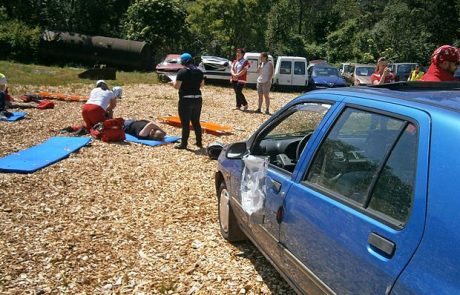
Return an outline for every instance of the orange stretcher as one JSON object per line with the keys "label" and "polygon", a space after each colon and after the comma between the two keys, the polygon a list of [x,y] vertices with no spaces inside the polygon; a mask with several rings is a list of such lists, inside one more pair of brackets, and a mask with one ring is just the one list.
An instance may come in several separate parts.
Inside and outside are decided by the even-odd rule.
{"label": "orange stretcher", "polygon": [[[224,135],[229,134],[233,132],[233,128],[232,127],[211,122],[207,122],[201,121],[200,124],[204,133],[206,133],[221,136],[219,135]],[[180,116],[165,116],[167,117],[163,117],[159,118],[160,121],[167,124],[177,127],[181,127],[181,121],[179,117]],[[190,123],[190,128],[192,129],[193,127]]]}
{"label": "orange stretcher", "polygon": [[37,95],[43,99],[57,100],[70,101],[76,101],[85,102],[88,100],[88,96],[71,95],[59,93],[41,92],[39,92],[35,94]]}

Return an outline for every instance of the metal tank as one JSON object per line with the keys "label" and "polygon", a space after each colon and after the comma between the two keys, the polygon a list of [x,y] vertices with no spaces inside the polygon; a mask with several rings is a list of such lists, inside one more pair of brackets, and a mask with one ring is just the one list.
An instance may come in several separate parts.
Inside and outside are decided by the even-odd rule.
{"label": "metal tank", "polygon": [[151,70],[153,67],[153,63],[150,45],[145,42],[135,41],[99,36],[89,36],[76,33],[52,31],[47,30],[43,33],[40,45],[40,56],[46,59],[56,61],[77,62],[94,65],[99,64],[105,64],[120,69],[143,70]]}

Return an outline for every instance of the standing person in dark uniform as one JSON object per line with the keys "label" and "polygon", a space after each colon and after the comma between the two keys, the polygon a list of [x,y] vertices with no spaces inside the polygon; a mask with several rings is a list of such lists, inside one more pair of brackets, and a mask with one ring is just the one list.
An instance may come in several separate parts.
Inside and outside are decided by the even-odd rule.
{"label": "standing person in dark uniform", "polygon": [[183,69],[179,70],[176,80],[173,83],[174,88],[179,90],[179,99],[178,110],[182,128],[182,136],[181,143],[175,146],[176,149],[186,149],[187,147],[190,130],[190,121],[192,124],[196,138],[196,146],[202,148],[202,131],[200,123],[200,119],[202,104],[202,94],[200,89],[204,84],[204,76],[201,70],[196,67],[193,63],[192,56],[188,53],[183,53],[180,57],[181,64],[185,66]]}
{"label": "standing person in dark uniform", "polygon": [[249,62],[244,59],[245,50],[239,47],[236,51],[236,59],[232,62],[231,71],[231,82],[233,85],[236,97],[236,106],[234,110],[240,110],[242,106],[244,111],[248,109],[248,103],[243,93],[242,92],[247,80],[247,72],[250,66]]}

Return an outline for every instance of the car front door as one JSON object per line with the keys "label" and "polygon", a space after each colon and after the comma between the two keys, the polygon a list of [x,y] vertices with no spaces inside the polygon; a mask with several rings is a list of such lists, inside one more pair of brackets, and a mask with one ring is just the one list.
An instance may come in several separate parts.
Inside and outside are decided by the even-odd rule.
{"label": "car front door", "polygon": [[279,220],[285,196],[289,190],[296,171],[296,167],[299,163],[299,157],[311,137],[331,108],[331,103],[322,102],[304,103],[295,105],[288,109],[258,134],[251,148],[251,154],[260,157],[268,157],[269,162],[265,184],[265,200],[263,209],[258,220],[253,220],[249,225],[254,235],[257,236],[257,240],[264,249],[274,251],[279,240]]}
{"label": "car front door", "polygon": [[[303,163],[297,176],[284,199],[282,222],[280,226],[280,244],[285,251],[284,264],[292,266],[291,276],[307,275],[324,292],[347,294],[386,294],[390,292],[394,282],[413,254],[422,237],[425,215],[429,136],[430,132],[429,116],[423,111],[392,105],[391,112],[384,111],[390,104],[355,99],[353,103],[368,104],[364,109],[355,105],[346,106],[321,140],[316,140],[299,161]],[[300,285],[305,280],[299,279]]]}

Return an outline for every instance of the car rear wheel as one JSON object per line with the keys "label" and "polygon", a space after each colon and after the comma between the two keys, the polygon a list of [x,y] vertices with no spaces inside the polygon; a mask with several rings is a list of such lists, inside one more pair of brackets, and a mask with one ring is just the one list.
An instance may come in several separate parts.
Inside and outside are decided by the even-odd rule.
{"label": "car rear wheel", "polygon": [[242,241],[247,239],[245,235],[238,225],[237,221],[230,204],[230,196],[228,191],[224,182],[223,181],[220,185],[218,193],[218,209],[220,229],[222,236],[227,240],[231,242]]}

